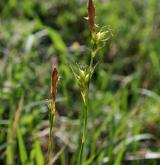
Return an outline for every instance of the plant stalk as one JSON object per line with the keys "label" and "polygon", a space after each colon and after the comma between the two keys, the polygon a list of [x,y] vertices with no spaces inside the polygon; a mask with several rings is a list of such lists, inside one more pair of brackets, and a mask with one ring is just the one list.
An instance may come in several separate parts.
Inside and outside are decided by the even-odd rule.
{"label": "plant stalk", "polygon": [[53,143],[52,134],[53,126],[55,115],[55,101],[52,100],[51,104],[49,106],[49,112],[50,110],[49,115],[49,122],[50,126],[49,135],[48,147],[48,151],[46,163],[48,165],[50,164],[51,156],[52,158],[53,147]]}
{"label": "plant stalk", "polygon": [[84,98],[83,102],[84,100],[84,105],[83,114],[84,118],[83,119],[83,132],[82,136],[80,149],[79,152],[78,165],[82,165],[82,160],[83,154],[84,146],[86,142],[87,127],[88,119],[88,88],[87,91],[84,97],[82,98]]}

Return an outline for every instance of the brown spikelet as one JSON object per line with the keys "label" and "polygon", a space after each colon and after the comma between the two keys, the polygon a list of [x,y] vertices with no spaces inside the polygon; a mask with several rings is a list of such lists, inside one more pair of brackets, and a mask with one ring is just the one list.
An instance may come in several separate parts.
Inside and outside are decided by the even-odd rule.
{"label": "brown spikelet", "polygon": [[51,95],[54,100],[56,98],[57,88],[58,81],[59,77],[57,68],[54,66],[53,67],[53,68],[51,76]]}
{"label": "brown spikelet", "polygon": [[91,32],[94,32],[95,30],[95,9],[94,4],[92,0],[88,0],[88,10],[89,24]]}

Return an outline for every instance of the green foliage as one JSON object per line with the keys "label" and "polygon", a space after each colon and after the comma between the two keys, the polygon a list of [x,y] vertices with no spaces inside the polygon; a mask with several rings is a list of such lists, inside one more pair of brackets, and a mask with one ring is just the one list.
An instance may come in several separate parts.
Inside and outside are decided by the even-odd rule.
{"label": "green foliage", "polygon": [[27,155],[27,153],[23,139],[21,131],[18,126],[17,129],[17,136],[19,148],[21,163],[21,164],[25,164],[23,165],[27,164],[28,160]]}
{"label": "green foliage", "polygon": [[[46,157],[48,142],[48,131],[49,125],[48,120],[47,99],[49,99],[51,63],[54,61],[58,62],[58,69],[60,73],[60,80],[58,89],[56,121],[53,127],[54,141],[54,148],[53,159],[56,163],[73,165],[78,157],[77,151],[79,146],[80,129],[79,116],[82,116],[82,110],[83,105],[81,101],[78,86],[74,81],[69,65],[76,62],[85,65],[89,60],[90,35],[87,21],[83,18],[87,16],[86,4],[86,0],[46,0],[42,1],[32,0],[24,0],[20,1],[16,0],[1,0],[0,3],[0,107],[0,164],[21,164],[27,160],[27,164],[43,164]],[[98,64],[90,82],[89,105],[87,140],[84,150],[84,154],[83,165],[102,165],[104,164],[117,165],[130,163],[130,157],[133,157],[132,164],[140,164],[153,165],[157,163],[159,158],[160,146],[159,140],[160,134],[160,120],[159,116],[160,102],[160,58],[159,54],[160,50],[160,6],[158,0],[145,0],[141,1],[135,0],[95,0],[96,12],[96,18],[98,26],[107,25],[112,29],[113,36],[102,49],[95,57],[92,64]],[[24,96],[23,110],[20,115],[17,127],[15,132],[13,132],[13,125],[19,101],[22,96]],[[145,152],[148,156],[143,161]]]}

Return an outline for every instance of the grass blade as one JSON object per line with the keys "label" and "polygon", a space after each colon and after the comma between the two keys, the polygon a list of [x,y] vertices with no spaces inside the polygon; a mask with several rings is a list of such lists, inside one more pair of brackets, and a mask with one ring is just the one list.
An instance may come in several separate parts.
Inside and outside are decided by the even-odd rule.
{"label": "grass blade", "polygon": [[27,152],[25,146],[24,141],[22,135],[21,128],[20,130],[19,126],[17,126],[17,131],[18,145],[19,147],[20,157],[22,165],[26,165],[28,160]]}

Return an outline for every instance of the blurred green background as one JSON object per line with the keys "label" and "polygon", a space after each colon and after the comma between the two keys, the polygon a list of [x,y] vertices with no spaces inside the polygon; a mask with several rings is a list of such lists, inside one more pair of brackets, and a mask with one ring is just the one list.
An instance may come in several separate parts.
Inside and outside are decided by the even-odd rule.
{"label": "blurred green background", "polygon": [[[84,64],[88,61],[89,55],[88,49],[90,40],[90,34],[87,21],[83,18],[87,16],[86,0],[0,0],[0,164],[35,164],[39,165],[44,164],[47,151],[49,125],[48,120],[48,109],[45,100],[50,98],[50,84],[51,66],[53,62],[57,62],[60,75],[58,91],[56,121],[54,125],[54,161],[56,165],[73,165],[77,157],[78,139],[80,131],[79,118],[81,116],[83,105],[77,84],[75,82],[69,66],[77,62]],[[101,26],[107,25],[112,29],[113,37],[107,42],[105,47],[101,51],[94,62],[98,64],[92,80],[90,88],[89,119],[87,141],[85,148],[84,160],[83,164],[99,165],[108,164],[112,165],[129,164],[138,164],[153,165],[157,163],[160,156],[160,63],[160,0],[95,0],[96,12],[96,23]]]}

